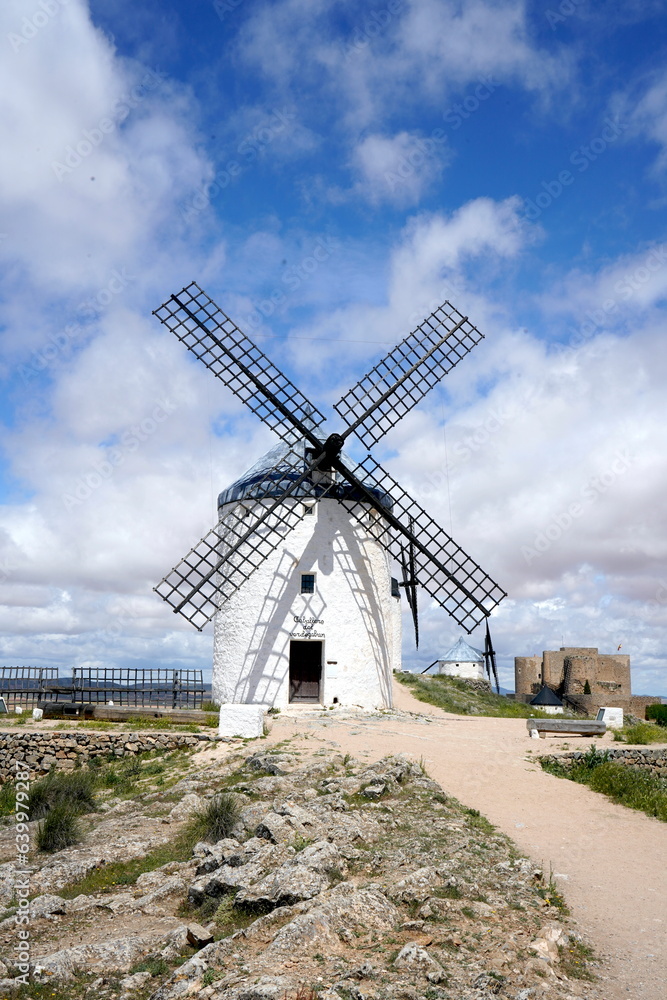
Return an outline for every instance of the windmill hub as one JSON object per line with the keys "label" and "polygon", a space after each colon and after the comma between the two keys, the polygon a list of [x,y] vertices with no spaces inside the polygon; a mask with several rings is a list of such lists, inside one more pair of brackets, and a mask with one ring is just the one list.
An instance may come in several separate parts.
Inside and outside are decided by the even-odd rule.
{"label": "windmill hub", "polygon": [[332,433],[323,444],[323,449],[326,455],[328,465],[338,458],[342,450],[344,443],[344,439],[340,434]]}

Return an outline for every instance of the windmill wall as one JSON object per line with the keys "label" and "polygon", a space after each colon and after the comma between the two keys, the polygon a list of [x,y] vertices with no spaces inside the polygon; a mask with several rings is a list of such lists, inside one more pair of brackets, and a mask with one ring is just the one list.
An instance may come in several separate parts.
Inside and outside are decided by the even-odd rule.
{"label": "windmill wall", "polygon": [[485,680],[484,665],[483,661],[461,661],[459,662],[440,660],[437,667],[438,674],[470,680]]}
{"label": "windmill wall", "polygon": [[[391,707],[391,671],[401,667],[400,599],[392,596],[389,557],[372,533],[373,515],[363,504],[368,527],[362,527],[337,500],[324,499],[313,505],[313,513],[305,516],[216,615],[214,634],[213,697],[219,703],[261,703],[285,709],[290,702],[290,646],[292,642],[322,642],[321,704],[355,705],[370,709]],[[301,594],[301,574],[315,574],[314,594]],[[221,517],[236,505],[221,507]]]}

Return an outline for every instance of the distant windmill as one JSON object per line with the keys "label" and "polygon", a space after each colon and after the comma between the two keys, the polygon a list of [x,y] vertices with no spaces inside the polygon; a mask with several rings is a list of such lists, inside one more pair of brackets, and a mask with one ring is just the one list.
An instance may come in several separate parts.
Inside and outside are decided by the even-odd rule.
{"label": "distant windmill", "polygon": [[[220,521],[154,589],[162,598],[199,630],[231,602],[239,610],[238,592],[268,560],[274,565],[290,536],[310,511],[302,501],[335,500],[370,545],[385,551],[399,565],[418,643],[417,585],[425,589],[468,633],[485,620],[488,649],[492,651],[487,619],[506,593],[479,567],[369,453],[358,465],[341,453],[346,439],[354,433],[369,450],[407,413],[484,337],[448,301],[438,308],[333,406],[345,425],[343,431],[323,437],[318,431],[325,418],[194,282],[154,311],[160,321],[263,421],[275,431],[283,443],[275,462],[252,471],[220,497]],[[249,667],[236,665],[235,688],[223,688],[229,700],[248,701],[269,697],[247,678]],[[376,612],[368,608],[363,611],[368,622]]]}

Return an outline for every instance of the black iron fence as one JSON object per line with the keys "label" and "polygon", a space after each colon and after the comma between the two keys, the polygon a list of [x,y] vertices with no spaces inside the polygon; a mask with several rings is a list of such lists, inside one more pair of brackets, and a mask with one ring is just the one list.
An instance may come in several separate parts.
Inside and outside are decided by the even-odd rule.
{"label": "black iron fence", "polygon": [[0,670],[0,694],[9,703],[22,705],[42,701],[66,701],[101,705],[112,701],[114,705],[140,707],[202,708],[205,691],[202,670],[155,668],[116,668],[94,667],[72,668],[71,676],[59,677],[58,668],[47,668],[24,666],[14,667],[2,666]]}
{"label": "black iron fence", "polygon": [[4,697],[6,702],[21,705],[38,701],[42,698],[45,687],[58,681],[58,668],[52,667],[12,666],[1,666],[0,671],[0,697]]}

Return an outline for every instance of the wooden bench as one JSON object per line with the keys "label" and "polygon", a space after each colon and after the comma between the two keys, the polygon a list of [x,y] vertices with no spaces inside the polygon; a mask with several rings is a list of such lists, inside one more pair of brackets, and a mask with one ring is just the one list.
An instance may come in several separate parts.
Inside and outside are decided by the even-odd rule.
{"label": "wooden bench", "polygon": [[559,735],[572,735],[593,736],[604,735],[607,728],[605,723],[593,720],[587,720],[579,721],[575,720],[527,719],[527,727],[531,738],[536,733],[539,738],[544,739],[547,733],[551,733]]}

